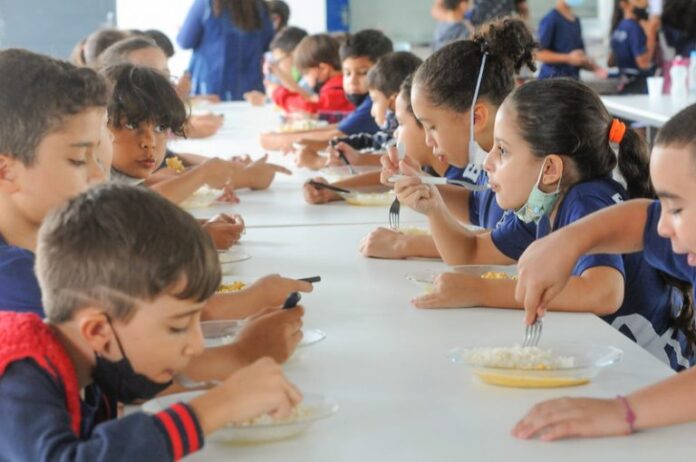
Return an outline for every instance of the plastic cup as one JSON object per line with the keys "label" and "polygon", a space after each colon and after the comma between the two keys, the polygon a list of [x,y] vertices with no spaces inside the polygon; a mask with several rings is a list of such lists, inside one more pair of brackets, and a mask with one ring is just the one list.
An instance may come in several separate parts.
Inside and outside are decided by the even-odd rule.
{"label": "plastic cup", "polygon": [[651,99],[659,99],[663,93],[664,79],[663,77],[647,77],[648,94]]}

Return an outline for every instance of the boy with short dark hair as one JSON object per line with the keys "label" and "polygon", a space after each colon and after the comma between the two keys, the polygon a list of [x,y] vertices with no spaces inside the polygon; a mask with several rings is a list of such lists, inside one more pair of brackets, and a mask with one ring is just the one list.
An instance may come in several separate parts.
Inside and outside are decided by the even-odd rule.
{"label": "boy with short dark hair", "polygon": [[81,461],[176,460],[203,447],[205,437],[228,423],[238,423],[265,413],[287,414],[302,396],[284,377],[279,366],[266,358],[232,375],[220,385],[186,403],[178,403],[152,416],[139,411],[116,421],[116,404],[151,398],[170,385],[175,375],[204,350],[199,321],[204,301],[217,290],[221,277],[217,254],[211,242],[192,217],[158,195],[141,188],[113,184],[92,188],[47,217],[39,233],[37,267],[48,322],[33,314],[0,312],[0,434],[3,457],[9,460],[72,460]]}
{"label": "boy with short dark hair", "polygon": [[353,110],[353,106],[348,100],[344,91],[337,42],[327,34],[316,34],[305,38],[298,44],[293,53],[294,64],[303,76],[305,80],[314,90],[316,94],[310,94],[299,86],[295,81],[284,74],[279,74],[283,87],[269,83],[267,88],[274,103],[282,108],[287,112],[302,112],[312,114],[348,113]]}

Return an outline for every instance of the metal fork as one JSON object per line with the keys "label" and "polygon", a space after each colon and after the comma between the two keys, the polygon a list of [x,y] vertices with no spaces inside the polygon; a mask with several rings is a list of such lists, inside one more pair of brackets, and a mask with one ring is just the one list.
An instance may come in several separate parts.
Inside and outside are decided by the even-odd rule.
{"label": "metal fork", "polygon": [[543,323],[541,319],[537,318],[533,324],[526,326],[523,340],[522,347],[533,347],[537,346],[540,340],[541,335],[542,331]]}
{"label": "metal fork", "polygon": [[399,228],[400,204],[400,201],[396,197],[389,208],[389,222],[390,228],[394,230],[398,230]]}

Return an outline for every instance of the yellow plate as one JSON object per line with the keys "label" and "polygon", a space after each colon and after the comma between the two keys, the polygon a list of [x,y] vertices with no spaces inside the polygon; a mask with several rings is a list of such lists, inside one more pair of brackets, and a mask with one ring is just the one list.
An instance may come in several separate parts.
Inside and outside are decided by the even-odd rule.
{"label": "yellow plate", "polygon": [[521,388],[552,388],[569,387],[582,385],[590,382],[590,378],[574,378],[552,377],[540,377],[526,376],[510,375],[502,373],[486,372],[474,372],[480,380],[488,384],[506,387]]}

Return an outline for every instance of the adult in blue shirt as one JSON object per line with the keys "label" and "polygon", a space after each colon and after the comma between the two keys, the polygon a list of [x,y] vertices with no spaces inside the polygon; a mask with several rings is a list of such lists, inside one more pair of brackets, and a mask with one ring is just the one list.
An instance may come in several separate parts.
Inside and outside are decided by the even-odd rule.
{"label": "adult in blue shirt", "polygon": [[195,0],[176,39],[182,48],[194,50],[189,67],[191,73],[193,94],[216,94],[223,100],[234,101],[243,100],[244,93],[254,90],[263,91],[263,77],[262,68],[263,56],[273,37],[273,28],[265,3],[261,0]]}
{"label": "adult in blue shirt", "polygon": [[571,6],[580,4],[582,2],[567,0],[558,0],[555,8],[544,16],[539,24],[538,35],[540,50],[537,56],[542,63],[538,78],[563,77],[579,78],[581,68],[595,71],[602,75],[606,73],[585,55],[585,49],[580,20],[572,11]]}
{"label": "adult in blue shirt", "polygon": [[611,54],[609,60],[609,66],[618,66],[622,79],[620,86],[620,93],[627,94],[647,94],[647,77],[652,75],[654,69],[652,62],[656,41],[654,26],[649,23],[646,8],[648,0],[619,0],[616,4],[614,15],[611,39]]}

